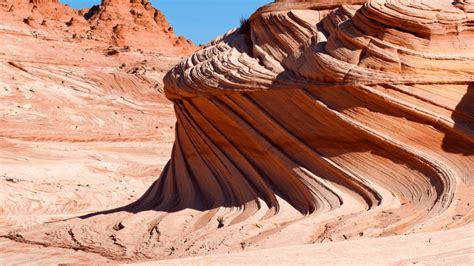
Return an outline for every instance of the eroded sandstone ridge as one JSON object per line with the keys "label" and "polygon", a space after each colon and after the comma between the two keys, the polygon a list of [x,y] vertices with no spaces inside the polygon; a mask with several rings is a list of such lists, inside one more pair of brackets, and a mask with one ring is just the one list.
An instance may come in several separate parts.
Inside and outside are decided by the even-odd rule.
{"label": "eroded sandstone ridge", "polygon": [[301,244],[442,230],[464,226],[473,222],[474,150],[474,17],[472,1],[433,1],[371,0],[366,1],[279,1],[261,8],[241,27],[217,39],[175,67],[165,78],[165,93],[174,102],[177,119],[176,137],[171,160],[159,178],[143,197],[129,206],[61,222],[38,226],[26,231],[12,233],[10,237],[19,241],[86,250],[117,258],[153,258],[176,257]]}

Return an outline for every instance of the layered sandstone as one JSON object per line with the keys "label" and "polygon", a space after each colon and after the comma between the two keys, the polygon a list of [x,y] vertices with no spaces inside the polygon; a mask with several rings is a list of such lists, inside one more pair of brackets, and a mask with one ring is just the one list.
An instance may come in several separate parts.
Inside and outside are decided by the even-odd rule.
{"label": "layered sandstone", "polygon": [[[9,237],[18,241],[84,250],[115,258],[136,259],[179,257],[303,244],[440,231],[470,225],[474,219],[472,190],[474,185],[474,45],[472,1],[423,1],[371,0],[366,1],[279,1],[261,8],[240,28],[220,37],[175,67],[165,78],[165,95],[173,101],[177,119],[176,136],[171,158],[160,177],[141,198],[128,206],[60,222],[37,226],[25,231],[11,233]],[[459,247],[462,252],[472,247]]]}
{"label": "layered sandstone", "polygon": [[[358,241],[309,246],[305,254],[323,252],[336,257],[353,246],[386,247],[406,254],[410,248],[425,248],[423,252],[397,259],[372,258],[374,262],[421,262],[472,263],[472,239],[474,171],[474,10],[472,1],[409,1],[393,0],[347,1],[292,1],[276,2],[261,8],[241,27],[217,39],[176,66],[165,77],[165,94],[173,102],[177,121],[171,158],[158,179],[138,200],[133,200],[146,183],[137,184],[130,176],[151,179],[161,168],[154,165],[153,153],[167,156],[163,143],[154,144],[153,139],[169,140],[170,106],[160,110],[162,98],[149,90],[158,76],[142,60],[126,71],[112,64],[149,56],[137,51],[133,57],[122,49],[89,55],[93,60],[78,65],[88,67],[86,71],[74,66],[58,67],[57,59],[43,59],[30,63],[27,49],[21,62],[15,61],[21,52],[2,51],[4,73],[19,79],[17,89],[7,84],[5,95],[15,104],[4,110],[2,144],[7,150],[1,157],[10,163],[7,173],[18,173],[17,160],[30,162],[22,174],[31,177],[24,180],[6,175],[4,189],[20,202],[9,201],[3,213],[21,217],[26,206],[38,206],[33,213],[52,213],[54,217],[40,216],[43,221],[71,219],[38,225],[34,218],[22,218],[22,224],[30,227],[14,228],[12,218],[1,221],[14,231],[0,233],[18,242],[79,250],[118,260],[160,259],[284,247],[290,248],[242,255],[260,259],[260,254],[278,253],[294,256],[293,245],[352,240]],[[104,1],[84,22],[95,27],[90,32],[98,31],[96,41],[119,46],[130,40],[128,24],[135,22],[139,33],[148,28],[151,16],[156,24],[164,23],[145,1]],[[42,170],[50,175],[37,190],[33,181],[39,165],[64,158],[69,153],[70,169]],[[65,187],[66,196],[43,197],[61,188],[46,186],[61,178],[66,170],[71,173]],[[130,7],[142,13],[146,23],[122,11]],[[20,85],[27,81],[36,86],[33,93]],[[75,181],[85,179],[91,186],[74,187]],[[107,18],[128,22],[116,28]],[[110,30],[116,34],[110,40],[99,34]],[[226,258],[246,263],[238,254]],[[31,98],[41,103],[31,111]],[[35,125],[26,130],[22,126],[26,121]],[[47,86],[51,80],[67,85]],[[401,235],[375,241],[370,238]],[[155,54],[151,61],[167,58]],[[65,64],[70,51],[62,53]],[[154,120],[165,112],[167,119]],[[127,8],[117,10],[117,4],[125,4]],[[73,214],[62,216],[70,208]],[[33,94],[44,87],[44,93]]]}
{"label": "layered sandstone", "polygon": [[79,251],[14,242],[2,236],[14,230],[40,224],[77,217],[89,213],[125,205],[141,196],[161,172],[169,157],[174,137],[174,127],[175,119],[172,105],[163,94],[163,76],[189,52],[183,53],[182,47],[162,38],[169,37],[156,35],[156,47],[141,47],[138,42],[133,45],[118,46],[98,33],[91,32],[83,37],[78,35],[90,31],[91,23],[76,11],[66,6],[55,3],[32,4],[27,1],[0,1],[0,265],[37,263],[42,264],[74,263],[91,264],[104,263],[110,260],[100,255]]}

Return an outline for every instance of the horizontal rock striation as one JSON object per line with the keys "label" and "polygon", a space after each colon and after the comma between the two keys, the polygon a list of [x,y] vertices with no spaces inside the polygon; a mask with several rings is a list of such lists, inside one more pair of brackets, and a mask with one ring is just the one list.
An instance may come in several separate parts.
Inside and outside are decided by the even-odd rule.
{"label": "horizontal rock striation", "polygon": [[458,227],[471,223],[474,219],[472,191],[474,184],[474,18],[471,1],[419,1],[372,0],[366,1],[278,1],[260,9],[239,28],[217,39],[175,67],[165,78],[165,93],[174,102],[177,119],[176,138],[171,159],[161,176],[140,200],[126,207],[37,228],[10,236],[18,240],[80,249],[123,258],[149,258],[176,257],[298,244],[413,233]]}

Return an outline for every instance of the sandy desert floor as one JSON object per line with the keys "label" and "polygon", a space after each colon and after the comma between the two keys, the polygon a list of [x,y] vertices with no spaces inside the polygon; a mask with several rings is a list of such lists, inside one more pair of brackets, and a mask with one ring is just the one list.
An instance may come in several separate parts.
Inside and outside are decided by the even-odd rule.
{"label": "sandy desert floor", "polygon": [[[143,193],[157,177],[168,160],[174,138],[174,114],[172,104],[162,95],[162,75],[182,58],[178,56],[165,56],[158,53],[148,53],[138,50],[122,50],[116,55],[108,56],[110,45],[100,42],[66,38],[61,34],[43,30],[34,30],[15,18],[8,20],[2,18],[0,31],[0,235],[17,228],[78,216],[97,211],[122,206],[133,201]],[[28,262],[34,260],[42,263],[57,262],[100,262],[108,260],[97,255],[65,249],[44,248],[16,243],[0,237],[0,260],[4,262]]]}
{"label": "sandy desert floor", "polygon": [[[462,228],[445,232],[423,233],[405,236],[399,236],[321,244],[294,246],[230,254],[160,261],[164,265],[178,265],[189,264],[193,265],[216,264],[224,264],[229,261],[236,264],[275,265],[279,264],[292,265],[376,265],[380,264],[389,265],[471,265],[474,259],[474,245],[473,226],[467,226]],[[139,265],[152,265],[157,262],[140,263]]]}

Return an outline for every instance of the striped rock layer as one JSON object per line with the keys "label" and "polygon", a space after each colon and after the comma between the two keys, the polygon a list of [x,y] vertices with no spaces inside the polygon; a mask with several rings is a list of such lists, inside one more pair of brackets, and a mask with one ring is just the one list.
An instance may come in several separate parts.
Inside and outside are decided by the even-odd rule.
{"label": "striped rock layer", "polygon": [[474,149],[474,3],[470,1],[444,1],[371,0],[366,1],[279,1],[261,8],[238,28],[217,39],[175,67],[165,78],[165,95],[174,102],[177,119],[176,139],[170,161],[160,177],[140,200],[123,208],[35,228],[11,237],[25,241],[80,249],[123,258],[146,258],[177,257],[290,245],[441,230],[463,226],[473,221]]}

